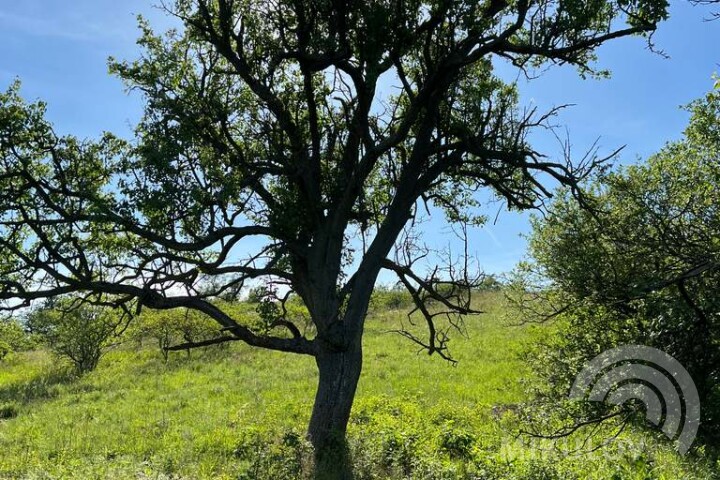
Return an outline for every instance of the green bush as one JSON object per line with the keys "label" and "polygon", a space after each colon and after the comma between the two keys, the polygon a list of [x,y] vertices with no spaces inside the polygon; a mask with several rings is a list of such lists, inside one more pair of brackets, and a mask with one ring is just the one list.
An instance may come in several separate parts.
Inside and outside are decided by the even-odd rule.
{"label": "green bush", "polygon": [[1,339],[0,340],[0,360],[2,360],[8,357],[8,356],[12,354],[13,350],[9,343]]}
{"label": "green bush", "polygon": [[279,295],[276,289],[263,285],[252,289],[246,302],[225,303],[222,307],[236,316],[236,320],[240,320],[251,329],[265,335],[275,328],[279,331],[285,329],[287,334],[293,334],[287,328],[285,321],[289,321],[299,329],[311,334],[314,329],[308,309],[298,295],[292,294],[286,297]]}
{"label": "green bush", "polygon": [[401,287],[397,286],[381,286],[383,285],[375,287],[371,299],[371,308],[382,311],[406,309],[413,305],[413,301],[408,291]]}
{"label": "green bush", "polygon": [[70,360],[74,366],[77,373],[82,374],[94,370],[103,354],[112,346],[118,343],[124,326],[123,317],[116,312],[107,308],[86,304],[74,305],[70,299],[63,299],[56,302],[45,304],[29,313],[27,321],[28,328],[40,338],[57,356]]}
{"label": "green bush", "polygon": [[470,459],[472,448],[475,442],[475,436],[471,433],[458,428],[453,422],[449,422],[442,430],[440,436],[440,448],[453,458],[464,459]]}
{"label": "green bush", "polygon": [[308,478],[312,468],[311,461],[311,447],[302,434],[295,430],[289,430],[277,435],[259,428],[248,428],[242,432],[233,454],[240,462],[237,480],[276,479],[295,479]]}
{"label": "green bush", "polygon": [[412,471],[417,458],[416,447],[417,449],[418,436],[415,432],[397,431],[385,432],[382,438],[380,456],[381,464],[386,468],[393,469],[397,469],[404,475],[409,475]]}
{"label": "green bush", "polygon": [[169,356],[167,348],[184,343],[196,343],[218,337],[220,333],[220,327],[216,321],[198,312],[178,309],[179,310],[145,310],[141,315],[134,319],[131,329],[131,335],[141,342],[145,339],[151,339],[156,345],[166,362]]}
{"label": "green bush", "polygon": [[700,433],[711,445],[720,443],[720,298],[717,294],[720,277],[720,162],[720,136],[714,134],[720,126],[720,90],[690,105],[691,121],[682,140],[668,144],[659,152],[644,162],[609,172],[589,186],[587,202],[594,206],[593,210],[583,209],[568,191],[556,196],[543,218],[535,218],[529,243],[531,262],[520,265],[517,292],[521,318],[539,321],[554,319],[557,332],[532,351],[532,364],[548,381],[546,397],[551,402],[567,393],[576,375],[585,363],[602,352],[619,345],[636,344],[657,348],[677,359],[690,374],[697,388],[702,408]]}
{"label": "green bush", "polygon": [[4,321],[0,321],[0,360],[6,358],[14,352],[24,351],[32,349],[37,346],[37,340],[27,333],[20,323],[14,320],[8,320]]}

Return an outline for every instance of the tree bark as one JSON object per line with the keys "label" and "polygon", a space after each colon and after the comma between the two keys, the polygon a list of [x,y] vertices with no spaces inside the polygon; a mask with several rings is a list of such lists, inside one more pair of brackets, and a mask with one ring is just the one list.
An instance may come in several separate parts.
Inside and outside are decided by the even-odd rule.
{"label": "tree bark", "polygon": [[318,386],[308,431],[308,437],[314,448],[315,454],[315,479],[344,480],[353,478],[346,443],[346,431],[354,398],[362,367],[362,353],[361,340],[359,339],[344,351],[333,351],[330,347],[322,348],[315,357],[319,372]]}

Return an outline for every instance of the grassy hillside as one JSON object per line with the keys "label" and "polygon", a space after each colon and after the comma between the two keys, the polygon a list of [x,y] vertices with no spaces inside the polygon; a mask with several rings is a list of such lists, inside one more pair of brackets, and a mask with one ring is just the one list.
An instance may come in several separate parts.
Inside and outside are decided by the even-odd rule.
{"label": "grassy hillside", "polygon": [[[173,354],[166,365],[156,348],[128,344],[107,354],[96,371],[80,379],[72,378],[67,368],[42,351],[19,354],[0,365],[0,478],[301,478],[309,472],[308,449],[302,433],[309,416],[316,378],[315,367],[311,358],[255,350],[240,344],[203,352]],[[503,325],[500,298],[489,294],[482,300],[488,314],[467,320],[468,338],[457,337],[451,342],[458,366],[416,352],[415,347],[398,335],[385,333],[406,316],[401,310],[375,311],[369,320],[365,342],[365,366],[350,426],[351,452],[359,478],[483,478],[551,479],[555,478],[688,479],[718,478],[710,462],[701,458],[679,458],[668,443],[647,434],[627,433],[629,440],[643,440],[644,447],[621,453],[607,449],[589,456],[560,454],[523,446],[524,440],[515,436],[520,425],[513,406],[528,399],[523,379],[532,377],[532,369],[517,358],[523,343],[547,332],[542,329],[510,327]]]}

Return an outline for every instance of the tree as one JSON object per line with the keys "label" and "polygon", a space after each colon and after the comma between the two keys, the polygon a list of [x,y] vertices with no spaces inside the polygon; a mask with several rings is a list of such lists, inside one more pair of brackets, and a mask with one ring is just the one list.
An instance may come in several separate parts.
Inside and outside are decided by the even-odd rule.
{"label": "tree", "polygon": [[[219,333],[218,323],[196,311],[184,309],[179,309],[168,311],[146,311],[138,318],[132,320],[132,336],[141,341],[145,338],[152,338],[156,343],[166,363],[169,357],[169,349],[180,342],[196,343],[215,339]],[[188,357],[191,351],[187,349]]]}
{"label": "tree", "polygon": [[27,327],[35,334],[39,335],[57,356],[71,361],[77,374],[85,374],[95,369],[102,355],[115,344],[127,325],[126,319],[107,309],[99,306],[73,302],[66,298],[56,301],[52,300],[30,312],[27,316]]}
{"label": "tree", "polygon": [[0,320],[0,360],[2,360],[14,352],[32,349],[35,343],[33,338],[27,333],[19,322],[12,320]]}
{"label": "tree", "polygon": [[[515,209],[535,208],[549,193],[548,182],[560,182],[582,199],[577,183],[604,161],[593,154],[575,162],[565,158],[554,162],[533,149],[527,134],[536,127],[544,127],[557,110],[542,114],[519,108],[516,90],[493,74],[493,62],[506,60],[524,72],[551,64],[573,64],[581,74],[594,74],[595,49],[606,41],[630,35],[649,36],[667,14],[664,0],[600,1],[463,1],[177,0],[164,8],[183,22],[183,28],[158,36],[141,20],[143,56],[135,62],[111,62],[111,70],[146,98],[146,110],[131,144],[107,134],[96,142],[57,136],[43,117],[43,103],[24,104],[15,86],[1,98],[0,296],[13,309],[23,302],[70,292],[83,292],[87,301],[155,309],[190,308],[214,318],[225,332],[216,342],[238,340],[254,346],[315,357],[320,377],[308,433],[320,459],[343,439],[362,365],[361,337],[373,285],[381,269],[393,271],[412,296],[430,329],[427,339],[412,338],[433,353],[447,356],[446,331],[439,313],[472,314],[470,295],[478,280],[462,257],[425,275],[418,271],[424,251],[409,230],[422,206],[437,205],[454,225],[482,221],[472,211],[475,191],[488,187]],[[210,300],[251,280],[297,293],[309,311],[315,330],[306,336],[290,321],[275,321],[272,331],[255,331],[224,312]],[[264,246],[241,258],[248,247],[264,242]],[[425,307],[426,300],[437,301],[432,310]]]}
{"label": "tree", "polygon": [[[702,406],[701,434],[718,439],[720,435],[720,302],[717,296],[717,285],[720,280],[720,130],[720,91],[716,90],[690,105],[691,119],[683,140],[669,144],[646,162],[610,173],[592,187],[596,212],[584,211],[566,196],[554,200],[546,216],[535,221],[530,243],[532,263],[526,265],[522,312],[526,319],[558,319],[560,334],[540,351],[535,365],[544,365],[545,377],[551,379],[550,396],[556,399],[564,396],[584,363],[603,351],[622,344],[641,344],[656,347],[676,357],[691,375],[698,389]],[[534,278],[541,281],[530,288]]]}

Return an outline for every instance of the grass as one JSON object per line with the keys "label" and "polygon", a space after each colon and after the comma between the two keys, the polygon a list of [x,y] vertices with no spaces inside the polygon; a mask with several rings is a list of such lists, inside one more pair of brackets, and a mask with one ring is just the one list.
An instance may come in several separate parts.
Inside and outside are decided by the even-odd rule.
{"label": "grass", "polygon": [[[166,365],[156,348],[127,346],[106,354],[97,370],[81,378],[74,378],[43,351],[21,353],[0,365],[0,478],[95,478],[182,479],[209,478],[299,478],[309,473],[309,448],[303,438],[315,388],[316,371],[313,359],[253,349],[236,343],[228,348],[172,356]],[[645,441],[642,449],[589,456],[560,456],[524,446],[515,436],[520,422],[513,412],[516,404],[529,400],[524,380],[532,376],[531,368],[518,359],[523,343],[545,333],[539,328],[504,326],[500,298],[490,295],[483,298],[488,314],[467,320],[468,338],[456,337],[451,344],[458,366],[415,352],[413,345],[398,335],[385,333],[405,317],[402,311],[375,312],[368,321],[365,339],[365,364],[348,433],[358,478],[485,478],[550,479],[554,478],[679,479],[719,479],[711,461],[700,456],[680,458],[668,443],[646,433],[630,432],[627,438]]]}

